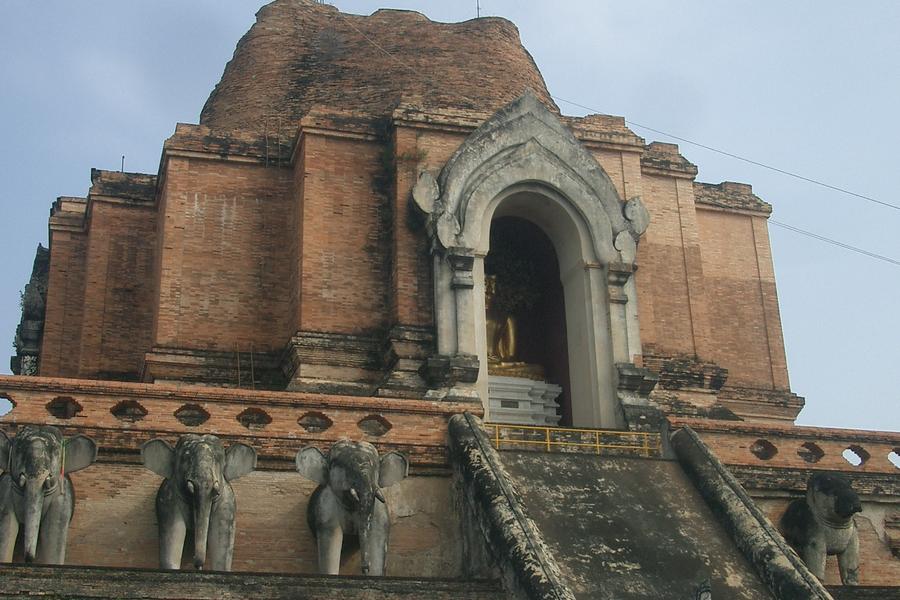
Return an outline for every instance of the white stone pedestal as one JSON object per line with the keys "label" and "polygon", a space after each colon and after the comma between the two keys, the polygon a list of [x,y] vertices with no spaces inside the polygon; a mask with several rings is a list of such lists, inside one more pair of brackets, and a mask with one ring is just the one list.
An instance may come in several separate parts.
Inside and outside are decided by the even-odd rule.
{"label": "white stone pedestal", "polygon": [[556,399],[562,392],[562,388],[557,385],[525,378],[498,376],[488,376],[489,417],[490,422],[528,425],[553,426],[557,425],[561,416],[556,413],[558,406]]}

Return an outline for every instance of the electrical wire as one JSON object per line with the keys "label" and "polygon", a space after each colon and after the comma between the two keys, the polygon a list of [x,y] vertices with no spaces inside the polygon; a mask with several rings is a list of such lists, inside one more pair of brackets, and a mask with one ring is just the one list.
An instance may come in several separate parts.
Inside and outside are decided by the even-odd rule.
{"label": "electrical wire", "polygon": [[[900,210],[900,206],[858,193],[770,165],[701,143],[644,125],[626,119],[626,124],[650,131],[680,141],[741,161],[829,189],[892,209]],[[596,113],[604,112],[551,94],[552,99],[562,102]]]}
{"label": "electrical wire", "polygon": [[848,250],[879,260],[900,266],[900,260],[895,259],[856,247],[833,239],[786,224],[770,218],[768,222],[774,225],[791,231]]}

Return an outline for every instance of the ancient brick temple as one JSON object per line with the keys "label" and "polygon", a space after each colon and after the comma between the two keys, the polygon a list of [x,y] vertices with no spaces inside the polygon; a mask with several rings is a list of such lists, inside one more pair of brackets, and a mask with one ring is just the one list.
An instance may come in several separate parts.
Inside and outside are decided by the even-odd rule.
{"label": "ancient brick temple", "polygon": [[[96,464],[71,475],[78,496],[68,538],[67,567],[7,566],[0,598],[48,590],[77,595],[93,585],[97,597],[168,597],[217,598],[226,592],[249,598],[692,598],[708,580],[714,598],[885,598],[900,586],[900,471],[888,458],[900,454],[900,434],[794,426],[804,401],[790,389],[767,226],[771,207],[742,182],[704,183],[676,145],[642,140],[616,115],[563,116],[511,22],[492,17],[444,25],[415,12],[384,10],[358,17],[309,0],[277,0],[261,9],[194,124],[180,124],[163,144],[159,172],[148,174],[94,170],[86,198],[58,197],[51,210],[49,251],[39,247],[16,338],[15,376],[0,376],[0,391],[15,407],[0,422],[10,438],[26,424],[53,424],[67,436],[86,434],[100,446]],[[234,483],[238,509],[233,574],[132,570],[158,567],[155,497],[161,478],[140,464],[140,447],[154,437],[173,441],[185,433],[209,433],[256,449],[258,469]],[[294,472],[294,454],[306,444],[326,448],[340,438],[368,441],[409,458],[410,477],[385,491],[393,520],[387,574],[409,579],[359,580],[359,553],[347,552],[340,580],[316,577],[316,545],[304,515],[313,484]],[[776,531],[789,500],[802,497],[811,472],[843,472],[859,495],[860,587],[842,586],[835,557],[828,557],[824,589]]]}

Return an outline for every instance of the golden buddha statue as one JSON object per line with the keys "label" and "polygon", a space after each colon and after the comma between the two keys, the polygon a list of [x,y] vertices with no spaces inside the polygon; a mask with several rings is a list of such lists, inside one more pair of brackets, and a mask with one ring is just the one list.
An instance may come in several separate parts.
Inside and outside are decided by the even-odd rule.
{"label": "golden buddha statue", "polygon": [[512,377],[521,377],[529,379],[544,381],[544,368],[540,365],[517,361],[517,324],[515,316],[499,309],[494,301],[497,289],[497,279],[495,275],[485,275],[486,336],[488,367],[488,373],[492,375]]}

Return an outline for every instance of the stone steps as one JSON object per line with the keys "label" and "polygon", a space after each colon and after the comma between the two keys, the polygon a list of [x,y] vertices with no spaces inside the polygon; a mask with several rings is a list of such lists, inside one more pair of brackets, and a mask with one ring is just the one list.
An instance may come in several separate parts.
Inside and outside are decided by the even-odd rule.
{"label": "stone steps", "polygon": [[158,600],[409,600],[425,598],[437,600],[495,600],[507,597],[499,582],[409,578],[238,573],[171,571],[71,566],[56,567],[25,565],[0,565],[0,599],[39,598],[43,600],[84,600],[89,599]]}

